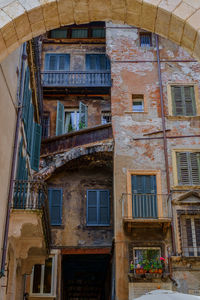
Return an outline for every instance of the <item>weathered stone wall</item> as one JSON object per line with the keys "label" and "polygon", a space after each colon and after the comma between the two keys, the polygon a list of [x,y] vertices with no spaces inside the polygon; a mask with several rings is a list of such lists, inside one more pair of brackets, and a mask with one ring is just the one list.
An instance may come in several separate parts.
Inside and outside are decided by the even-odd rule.
{"label": "weathered stone wall", "polygon": [[[52,227],[53,245],[60,247],[104,247],[112,245],[113,229],[113,208],[112,177],[112,169],[105,167],[95,166],[95,159],[90,161],[90,159],[81,166],[81,161],[75,162],[72,163],[70,169],[67,163],[61,170],[57,172],[47,181],[48,187],[61,188],[63,189],[62,221],[62,226]],[[87,199],[86,197],[88,189],[108,189],[110,192],[110,226],[87,226],[86,222],[87,208]],[[84,165],[88,163],[88,166]]]}
{"label": "weathered stone wall", "polygon": [[[115,143],[114,158],[114,169],[115,211],[116,270],[116,300],[124,300],[128,298],[128,279],[127,275],[129,267],[128,251],[130,243],[135,246],[144,246],[146,241],[147,247],[151,243],[155,245],[154,239],[160,243],[165,245],[164,255],[167,255],[167,249],[172,250],[170,231],[165,235],[161,236],[156,232],[152,235],[149,229],[143,232],[134,229],[132,233],[128,234],[124,232],[122,217],[122,193],[128,193],[127,170],[144,171],[159,170],[161,174],[160,193],[163,194],[162,199],[162,217],[168,217],[172,214],[168,206],[167,196],[166,173],[163,143],[163,132],[161,114],[159,84],[157,59],[156,54],[155,39],[153,36],[152,47],[148,48],[140,48],[139,41],[138,29],[133,29],[126,25],[118,25],[107,23],[106,37],[107,49],[107,53],[111,60],[111,68],[113,84],[111,91],[111,99],[113,131]],[[197,84],[199,91],[200,83],[200,78],[199,73],[200,67],[199,63],[193,61],[193,58],[181,48],[171,42],[159,37],[160,47],[161,70],[163,85],[164,109],[166,118],[167,140],[170,180],[170,188],[173,189],[174,185],[173,170],[172,153],[172,149],[199,149],[199,137],[195,136],[199,134],[200,120],[198,116],[194,117],[179,117],[177,118],[169,116],[169,111],[167,89],[167,84],[173,83],[192,84]],[[144,94],[145,110],[143,113],[136,113],[132,112],[132,94]],[[188,286],[192,279],[192,275],[188,276]],[[200,100],[197,96],[197,104]],[[193,137],[183,137],[188,135]]]}

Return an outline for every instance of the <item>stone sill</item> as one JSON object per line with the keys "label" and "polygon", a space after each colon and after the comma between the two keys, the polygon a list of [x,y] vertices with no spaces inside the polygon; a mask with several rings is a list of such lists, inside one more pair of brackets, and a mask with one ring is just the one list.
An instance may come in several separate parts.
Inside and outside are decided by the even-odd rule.
{"label": "stone sill", "polygon": [[165,117],[170,120],[183,120],[187,121],[196,120],[200,120],[200,116],[195,115],[197,116],[173,116],[169,115]]}
{"label": "stone sill", "polygon": [[139,114],[138,115],[144,114],[148,114],[148,112],[147,111],[139,112],[127,111],[123,112],[126,114],[130,114],[133,115],[131,114],[135,115]]}

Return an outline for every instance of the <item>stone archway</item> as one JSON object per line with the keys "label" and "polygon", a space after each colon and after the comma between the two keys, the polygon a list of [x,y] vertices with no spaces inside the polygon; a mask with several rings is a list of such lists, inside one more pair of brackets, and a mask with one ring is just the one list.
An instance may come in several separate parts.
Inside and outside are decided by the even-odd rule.
{"label": "stone archway", "polygon": [[61,26],[75,23],[79,24],[94,21],[102,21],[109,20],[120,23],[126,23],[130,25],[134,25],[158,34],[182,46],[195,57],[200,60],[200,53],[199,49],[200,45],[200,1],[188,0],[34,0],[30,1],[26,0],[0,0],[0,61],[2,60],[22,43],[51,29],[57,28]]}

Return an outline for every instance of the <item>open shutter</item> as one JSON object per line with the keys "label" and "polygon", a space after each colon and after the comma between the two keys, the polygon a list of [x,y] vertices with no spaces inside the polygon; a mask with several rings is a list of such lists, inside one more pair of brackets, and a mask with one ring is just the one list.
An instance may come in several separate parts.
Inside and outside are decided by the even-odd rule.
{"label": "open shutter", "polygon": [[197,246],[200,246],[200,219],[195,218],[194,220],[195,228],[196,242]]}
{"label": "open shutter", "polygon": [[48,189],[49,206],[50,210],[50,219],[51,225],[61,225],[62,223],[62,197],[63,197],[62,193],[62,189],[50,189],[52,188]]}
{"label": "open shutter", "polygon": [[98,216],[99,218],[98,223],[101,224],[108,225],[110,222],[109,204],[109,191],[105,190],[106,191],[98,191],[99,196],[98,199],[99,200],[98,203],[99,208],[98,211],[99,212]]}
{"label": "open shutter", "polygon": [[34,124],[33,139],[32,143],[31,160],[31,167],[36,171],[38,171],[39,167],[40,154],[41,136],[41,131],[42,133],[41,126],[39,124],[35,123]]}
{"label": "open shutter", "polygon": [[93,190],[88,190],[87,193],[87,224],[90,225],[94,225],[98,223],[97,206],[97,191]]}
{"label": "open shutter", "polygon": [[27,67],[25,75],[24,89],[23,94],[23,109],[22,116],[24,123],[25,133],[27,129],[28,116],[28,113],[30,100],[29,89],[30,73],[29,68]]}
{"label": "open shutter", "polygon": [[188,153],[184,152],[178,152],[177,154],[177,158],[178,176],[178,183],[181,185],[189,185],[190,183],[189,165],[188,158],[189,160]]}
{"label": "open shutter", "polygon": [[61,135],[64,133],[64,105],[58,101],[57,102],[57,112],[56,127],[56,136]]}
{"label": "open shutter", "polygon": [[200,153],[198,152],[194,153],[196,152],[191,152],[190,154],[190,158],[191,170],[190,168],[191,174],[191,180],[193,185],[199,185],[200,183]]}
{"label": "open shutter", "polygon": [[18,152],[18,160],[17,171],[16,178],[19,179],[17,180],[22,179],[22,167],[23,169],[22,162],[23,157],[22,154],[23,142],[23,138],[21,138],[21,139]]}
{"label": "open shutter", "polygon": [[29,114],[28,126],[27,133],[27,137],[28,151],[29,155],[31,153],[32,137],[33,124],[34,110],[34,105],[33,107],[32,103],[30,103]]}
{"label": "open shutter", "polygon": [[80,118],[79,116],[80,127],[83,128],[87,127],[88,125],[88,109],[87,105],[83,104],[85,103],[79,102],[79,114]]}

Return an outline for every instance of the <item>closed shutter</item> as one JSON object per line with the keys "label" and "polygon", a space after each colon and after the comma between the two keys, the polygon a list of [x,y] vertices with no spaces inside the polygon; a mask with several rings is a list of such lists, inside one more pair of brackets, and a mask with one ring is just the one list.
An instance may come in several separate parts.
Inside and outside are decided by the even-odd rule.
{"label": "closed shutter", "polygon": [[24,89],[23,94],[23,107],[22,116],[24,123],[25,133],[27,130],[28,114],[30,101],[29,86],[30,76],[30,72],[28,67],[27,67],[25,75]]}
{"label": "closed shutter", "polygon": [[110,201],[109,196],[109,191],[107,190],[88,190],[87,193],[87,224],[90,225],[109,225],[110,223],[110,204],[109,206]]}
{"label": "closed shutter", "polygon": [[195,228],[196,242],[197,246],[200,246],[200,219],[195,218],[194,220]]}
{"label": "closed shutter", "polygon": [[50,219],[51,225],[61,225],[62,223],[62,199],[63,195],[62,190],[61,188],[57,189],[50,188],[49,190],[48,188],[48,194],[50,213]]}
{"label": "closed shutter", "polygon": [[171,89],[172,93],[173,115],[181,116],[185,115],[186,116],[191,116],[196,115],[196,108],[194,91],[194,87],[192,86],[172,86]]}
{"label": "closed shutter", "polygon": [[177,152],[177,156],[178,176],[178,183],[181,185],[199,185],[200,183],[200,153],[198,152]]}
{"label": "closed shutter", "polygon": [[97,206],[98,208],[97,199],[97,191],[93,191],[93,190],[91,191],[87,191],[87,224],[90,225],[96,224],[98,223]]}
{"label": "closed shutter", "polygon": [[108,225],[110,223],[109,208],[109,191],[105,191],[107,190],[103,191],[98,191],[99,195],[99,224],[103,224]]}
{"label": "closed shutter", "polygon": [[154,175],[132,175],[131,180],[132,178],[132,200],[133,214],[134,218],[157,218],[157,201],[156,180],[156,176]]}
{"label": "closed shutter", "polygon": [[46,54],[45,57],[45,70],[55,71],[64,70],[69,70],[70,62],[70,55],[68,54]]}
{"label": "closed shutter", "polygon": [[101,71],[109,70],[110,68],[110,62],[106,55],[102,54],[87,54],[86,57],[86,69],[89,70],[96,70],[94,71],[103,70]]}
{"label": "closed shutter", "polygon": [[178,174],[178,183],[181,185],[189,185],[190,183],[189,165],[188,158],[189,160],[188,153],[184,152],[179,152],[178,154],[177,152],[177,156]]}
{"label": "closed shutter", "polygon": [[40,154],[41,138],[41,131],[42,133],[41,126],[39,124],[35,123],[34,124],[33,139],[32,143],[31,156],[31,166],[33,170],[38,171],[39,167]]}
{"label": "closed shutter", "polygon": [[188,247],[193,247],[193,241],[192,234],[191,219],[187,219],[185,220],[186,224],[186,228],[187,242]]}
{"label": "closed shutter", "polygon": [[80,125],[79,123],[80,127],[80,128],[84,128],[88,126],[88,109],[87,105],[83,104],[85,103],[79,102],[79,117],[80,115],[79,119]]}
{"label": "closed shutter", "polygon": [[64,133],[64,105],[58,101],[57,102],[57,112],[56,127],[56,136],[61,135]]}
{"label": "closed shutter", "polygon": [[32,136],[33,123],[34,111],[34,107],[30,101],[29,115],[28,120],[27,136],[27,148],[29,155],[31,152]]}

